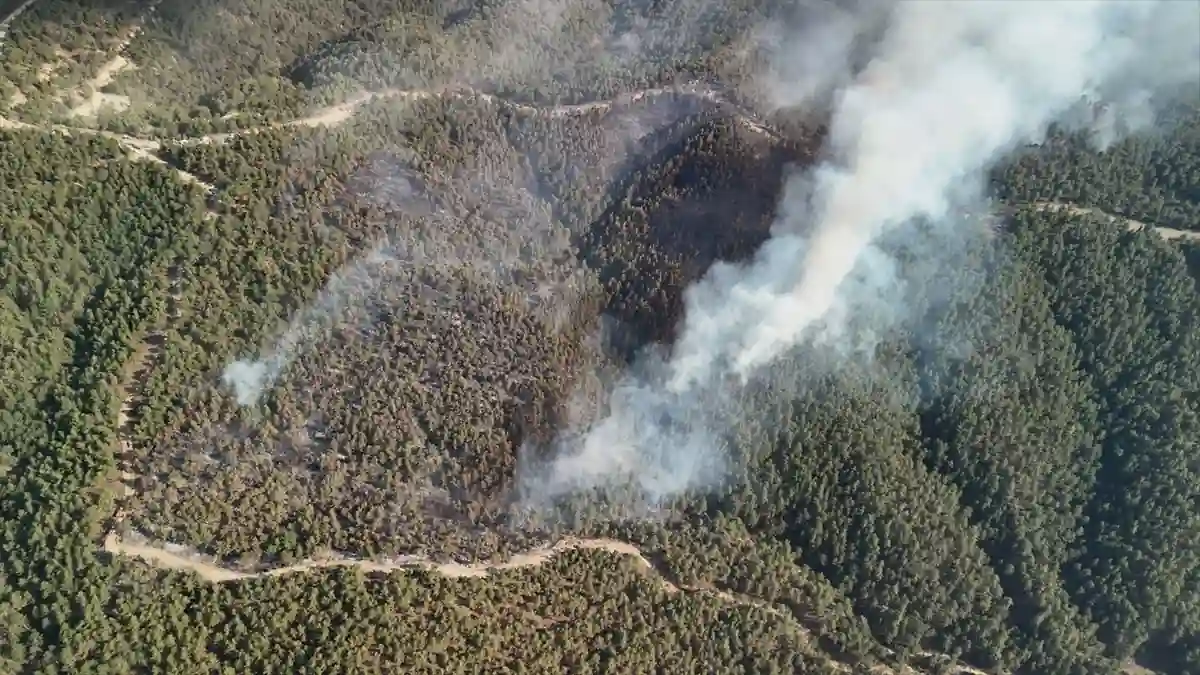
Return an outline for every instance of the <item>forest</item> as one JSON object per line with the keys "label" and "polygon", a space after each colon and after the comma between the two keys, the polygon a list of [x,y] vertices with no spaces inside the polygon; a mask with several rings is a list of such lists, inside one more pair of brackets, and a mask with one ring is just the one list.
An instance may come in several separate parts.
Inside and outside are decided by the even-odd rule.
{"label": "forest", "polygon": [[[1064,128],[1005,157],[987,176],[996,219],[983,228],[969,216],[929,265],[919,221],[881,242],[905,282],[907,319],[881,328],[866,359],[842,359],[830,347],[791,351],[727,397],[729,473],[721,485],[633,515],[582,494],[532,518],[514,498],[522,473],[563,427],[592,419],[610,383],[641,354],[676,339],[690,286],[718,261],[747,261],[770,236],[788,176],[817,162],[829,132],[822,115],[771,108],[757,77],[770,57],[754,47],[763,20],[795,21],[783,0],[374,1],[370,0],[36,0],[8,24],[0,55],[0,673],[876,673],[1074,675],[1200,673],[1200,122],[1200,99],[1188,92],[1162,123],[1098,150],[1083,131]],[[242,406],[221,375],[231,362],[265,353],[281,364],[252,404]]]}

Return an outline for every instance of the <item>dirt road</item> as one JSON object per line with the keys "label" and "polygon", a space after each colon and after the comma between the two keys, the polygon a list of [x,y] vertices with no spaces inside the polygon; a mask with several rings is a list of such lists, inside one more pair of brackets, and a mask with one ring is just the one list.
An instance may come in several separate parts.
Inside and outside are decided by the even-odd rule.
{"label": "dirt road", "polygon": [[1195,240],[1200,239],[1200,232],[1175,229],[1148,225],[1140,221],[1113,214],[1091,207],[1084,207],[1076,204],[1065,202],[1037,202],[1032,205],[1039,210],[1065,210],[1076,215],[1096,215],[1106,217],[1113,220],[1125,222],[1130,231],[1138,231],[1149,228],[1155,231],[1166,240],[1186,239]]}
{"label": "dirt road", "polygon": [[[124,540],[112,532],[104,540],[103,549],[110,553],[137,558],[158,567],[196,572],[201,578],[213,583],[221,583],[259,577],[281,576],[308,572],[333,567],[359,567],[365,571],[386,573],[424,569],[450,577],[486,577],[492,572],[540,566],[558,554],[574,549],[601,550],[632,557],[644,568],[653,570],[652,565],[634,545],[610,539],[568,539],[549,547],[530,550],[503,561],[473,564],[449,563],[436,563],[422,556],[408,556],[387,560],[365,560],[335,556],[305,561],[288,566],[253,572],[243,572],[227,568],[179,546]],[[670,593],[680,590],[664,579],[663,583]]]}

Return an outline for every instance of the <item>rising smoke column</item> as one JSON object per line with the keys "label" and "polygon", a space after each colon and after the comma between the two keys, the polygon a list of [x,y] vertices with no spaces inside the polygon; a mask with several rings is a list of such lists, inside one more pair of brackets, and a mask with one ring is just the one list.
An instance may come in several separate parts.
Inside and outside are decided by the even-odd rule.
{"label": "rising smoke column", "polygon": [[788,186],[770,239],[749,265],[719,264],[687,293],[684,326],[668,361],[629,377],[616,388],[608,417],[584,432],[560,438],[557,457],[549,465],[529,469],[522,486],[527,500],[534,503],[582,489],[636,486],[646,500],[656,501],[712,485],[721,461],[715,417],[730,378],[744,383],[761,368],[804,341],[853,339],[844,330],[862,289],[886,290],[877,275],[872,284],[849,284],[880,237],[915,219],[943,223],[966,191],[979,192],[985,170],[1013,147],[1038,140],[1052,123],[1085,97],[1111,91],[1150,91],[1200,78],[1200,6],[1186,2],[1064,0],[1059,2],[926,0],[891,5],[858,3],[874,23],[884,8],[888,22],[865,68],[851,76],[850,51],[860,49],[845,12],[832,12],[838,23],[827,54],[814,54],[811,41],[800,51],[821,59],[840,74],[817,73],[810,66],[778,70],[816,77],[820,81],[786,83],[778,98],[809,98],[849,81],[832,95],[832,118],[824,162]]}

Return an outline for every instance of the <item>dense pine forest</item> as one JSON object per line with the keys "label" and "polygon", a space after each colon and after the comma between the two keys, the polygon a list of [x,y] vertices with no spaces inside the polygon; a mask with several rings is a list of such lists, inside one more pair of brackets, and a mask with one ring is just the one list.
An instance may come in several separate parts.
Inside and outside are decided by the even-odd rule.
{"label": "dense pine forest", "polygon": [[[1200,101],[1189,91],[1161,122],[1098,151],[1084,132],[1063,128],[1007,157],[988,174],[995,215],[985,225],[969,216],[929,265],[919,222],[881,242],[906,282],[906,317],[878,331],[867,358],[842,359],[831,347],[792,351],[728,397],[730,473],[720,486],[632,515],[580,498],[549,517],[529,517],[512,498],[524,464],[567,424],[579,424],[635,355],[676,338],[688,288],[716,262],[748,260],[769,236],[787,176],[817,160],[828,131],[820,112],[771,109],[755,77],[770,59],[754,47],[765,19],[796,20],[787,1],[263,0],[36,0],[8,24],[0,59],[0,673],[996,673],[1088,675],[1200,673],[1200,246]],[[221,376],[229,363],[270,349],[282,365],[253,403],[241,406]]]}

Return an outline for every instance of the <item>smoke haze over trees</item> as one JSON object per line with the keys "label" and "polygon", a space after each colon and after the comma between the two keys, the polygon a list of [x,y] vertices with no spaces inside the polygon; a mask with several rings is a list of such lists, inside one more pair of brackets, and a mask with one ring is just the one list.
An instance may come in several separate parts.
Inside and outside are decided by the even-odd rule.
{"label": "smoke haze over trees", "polygon": [[1197,270],[1200,202],[1200,9],[1188,2],[904,2],[565,0],[172,2],[40,0],[11,22],[0,53],[0,672],[829,673],[872,669],[1069,675],[1200,672],[1200,421]]}

